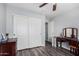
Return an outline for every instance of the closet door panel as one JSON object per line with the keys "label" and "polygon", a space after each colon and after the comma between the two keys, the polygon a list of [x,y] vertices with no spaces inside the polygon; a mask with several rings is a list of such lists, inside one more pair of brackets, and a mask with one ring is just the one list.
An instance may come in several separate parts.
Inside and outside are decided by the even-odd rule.
{"label": "closet door panel", "polygon": [[18,39],[17,40],[17,50],[19,50],[29,48],[28,43],[29,45],[28,40],[29,42],[28,37],[28,20],[27,19],[29,18],[22,16],[15,16],[14,19],[14,32]]}
{"label": "closet door panel", "polygon": [[29,18],[29,36],[30,48],[34,47],[41,46],[41,41],[42,43],[41,38],[41,19],[35,18]]}

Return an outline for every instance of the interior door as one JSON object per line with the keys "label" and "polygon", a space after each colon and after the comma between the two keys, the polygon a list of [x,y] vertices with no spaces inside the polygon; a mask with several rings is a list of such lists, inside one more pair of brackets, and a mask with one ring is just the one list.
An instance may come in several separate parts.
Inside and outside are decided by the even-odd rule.
{"label": "interior door", "polygon": [[33,17],[29,18],[29,36],[30,42],[29,40],[30,44],[30,47],[34,47],[41,46],[42,45],[41,41],[42,43],[41,36],[41,19],[37,18],[31,18]]}
{"label": "interior door", "polygon": [[17,40],[17,50],[19,50],[29,48],[29,44],[28,33],[28,18],[24,16],[14,16],[14,32],[18,39]]}

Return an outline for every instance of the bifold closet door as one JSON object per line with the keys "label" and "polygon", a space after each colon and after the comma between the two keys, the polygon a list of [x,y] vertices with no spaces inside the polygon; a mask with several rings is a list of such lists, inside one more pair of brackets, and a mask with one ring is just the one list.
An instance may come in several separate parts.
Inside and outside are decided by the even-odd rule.
{"label": "bifold closet door", "polygon": [[42,46],[41,41],[42,43],[41,36],[41,19],[37,18],[31,18],[33,17],[29,18],[29,38],[30,42],[29,40],[30,46],[30,48],[35,47]]}
{"label": "bifold closet door", "polygon": [[19,50],[29,48],[29,44],[28,33],[28,18],[24,16],[14,16],[14,32],[18,39],[17,40],[17,50]]}
{"label": "bifold closet door", "polygon": [[19,50],[29,48],[35,47],[42,46],[42,42],[41,37],[42,33],[41,35],[41,26],[42,20],[38,18],[29,17],[21,16],[15,16],[14,19],[14,32],[18,39],[17,40],[17,50]]}

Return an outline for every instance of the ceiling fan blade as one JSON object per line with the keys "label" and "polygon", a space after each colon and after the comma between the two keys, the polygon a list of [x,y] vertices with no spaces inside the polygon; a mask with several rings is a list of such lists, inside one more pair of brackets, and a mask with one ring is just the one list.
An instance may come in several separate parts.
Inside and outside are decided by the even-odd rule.
{"label": "ceiling fan blade", "polygon": [[40,8],[46,5],[47,4],[49,3],[44,3],[39,6]]}
{"label": "ceiling fan blade", "polygon": [[53,11],[55,11],[57,6],[56,2],[53,6]]}

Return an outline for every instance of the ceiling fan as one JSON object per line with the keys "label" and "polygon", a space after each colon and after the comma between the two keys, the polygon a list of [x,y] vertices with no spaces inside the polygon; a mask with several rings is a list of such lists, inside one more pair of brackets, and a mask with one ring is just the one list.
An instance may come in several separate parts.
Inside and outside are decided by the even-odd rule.
{"label": "ceiling fan", "polygon": [[[56,11],[57,4],[56,3],[53,5],[53,9],[51,10]],[[49,3],[44,3],[40,5],[39,8],[41,8]]]}

